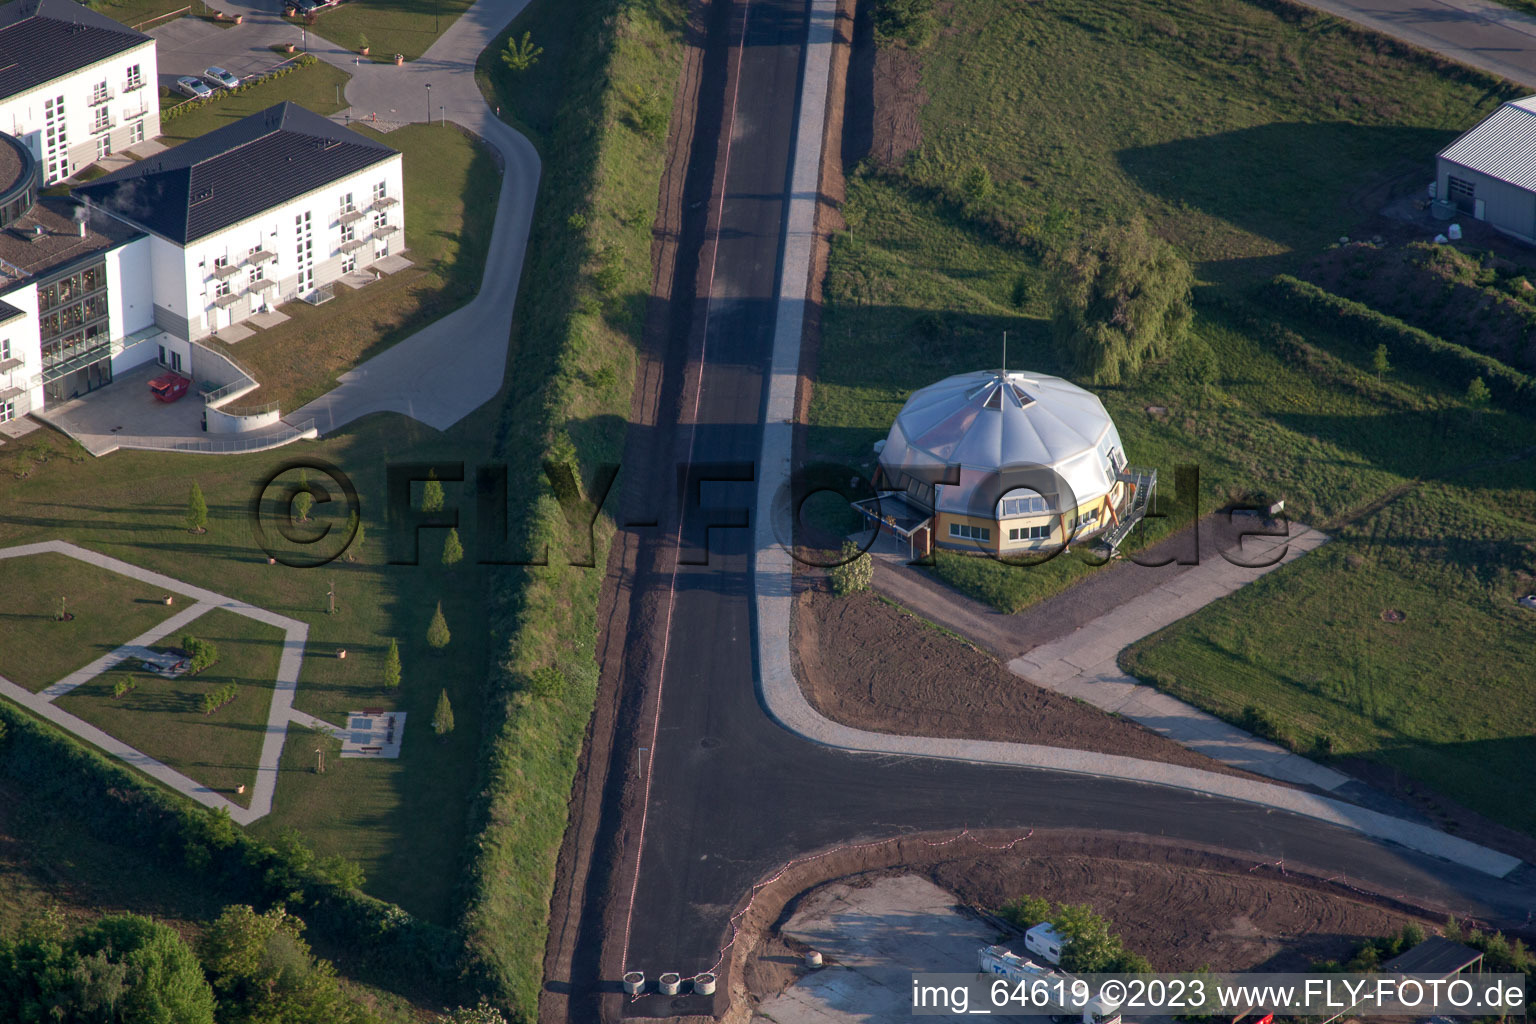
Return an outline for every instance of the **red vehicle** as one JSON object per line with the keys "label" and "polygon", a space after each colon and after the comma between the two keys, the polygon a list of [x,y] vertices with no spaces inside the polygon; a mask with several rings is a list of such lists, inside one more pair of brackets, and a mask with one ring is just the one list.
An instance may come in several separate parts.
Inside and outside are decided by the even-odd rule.
{"label": "red vehicle", "polygon": [[168,403],[174,402],[186,394],[190,385],[190,380],[173,372],[168,372],[149,381],[149,388],[160,401]]}

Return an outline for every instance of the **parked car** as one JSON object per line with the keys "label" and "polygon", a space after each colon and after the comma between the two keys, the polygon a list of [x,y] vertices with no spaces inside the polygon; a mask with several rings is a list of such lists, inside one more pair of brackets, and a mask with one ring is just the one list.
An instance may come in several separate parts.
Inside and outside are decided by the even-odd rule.
{"label": "parked car", "polygon": [[240,84],[241,78],[218,66],[209,66],[203,73],[204,80],[210,85],[216,88],[221,87],[227,89],[233,89]]}
{"label": "parked car", "polygon": [[172,372],[167,372],[149,381],[149,389],[159,401],[171,404],[186,394],[189,388],[190,381],[186,378]]}
{"label": "parked car", "polygon": [[304,16],[317,12],[321,5],[315,0],[290,0],[288,6],[292,7],[296,15],[300,16]]}
{"label": "parked car", "polygon": [[196,78],[188,76],[182,76],[176,80],[175,89],[182,94],[193,99],[203,99],[212,95],[212,90],[203,82]]}

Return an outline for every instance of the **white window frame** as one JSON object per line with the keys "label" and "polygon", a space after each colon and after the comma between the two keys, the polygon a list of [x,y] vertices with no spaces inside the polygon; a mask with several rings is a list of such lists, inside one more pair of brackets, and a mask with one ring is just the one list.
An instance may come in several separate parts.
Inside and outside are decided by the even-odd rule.
{"label": "white window frame", "polygon": [[5,400],[0,402],[0,423],[6,423],[16,418],[14,400]]}

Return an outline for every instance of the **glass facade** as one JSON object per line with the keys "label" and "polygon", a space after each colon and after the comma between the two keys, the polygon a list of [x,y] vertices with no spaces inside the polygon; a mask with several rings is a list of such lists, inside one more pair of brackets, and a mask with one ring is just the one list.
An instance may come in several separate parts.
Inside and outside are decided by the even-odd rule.
{"label": "glass facade", "polygon": [[99,260],[67,275],[38,286],[39,324],[43,369],[47,370],[78,359],[98,349],[105,359],[110,338],[107,285],[104,260]]}

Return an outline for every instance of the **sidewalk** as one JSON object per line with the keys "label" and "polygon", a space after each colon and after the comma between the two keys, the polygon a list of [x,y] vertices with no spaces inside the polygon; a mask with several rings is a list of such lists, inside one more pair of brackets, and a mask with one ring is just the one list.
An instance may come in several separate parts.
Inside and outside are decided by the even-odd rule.
{"label": "sidewalk", "polygon": [[831,51],[835,0],[812,0],[790,188],[790,199],[765,408],[754,523],[757,664],[762,701],[769,714],[785,728],[813,742],[853,752],[941,758],[1047,769],[1163,785],[1248,802],[1347,828],[1501,878],[1520,868],[1520,860],[1425,826],[1307,792],[1242,778],[1125,757],[1022,744],[894,736],[854,729],[828,720],[810,707],[792,671],[789,641],[794,561],[779,539],[793,537],[788,509],[779,508],[775,497],[787,492],[792,451],[794,411],[811,254]]}

